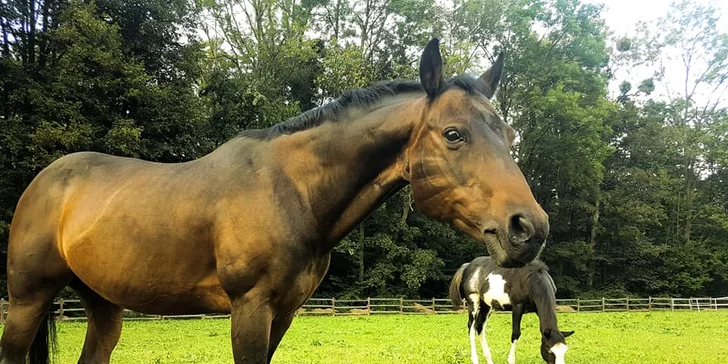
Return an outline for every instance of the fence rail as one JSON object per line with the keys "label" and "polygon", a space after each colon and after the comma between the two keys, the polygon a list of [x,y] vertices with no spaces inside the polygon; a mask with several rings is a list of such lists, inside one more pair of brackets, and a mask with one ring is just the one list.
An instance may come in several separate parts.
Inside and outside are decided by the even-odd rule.
{"label": "fence rail", "polygon": [[[331,316],[396,314],[409,315],[457,314],[466,312],[464,307],[453,308],[449,299],[435,299],[375,298],[357,299],[311,298],[295,313],[300,316],[314,316],[318,315]],[[615,312],[638,311],[707,311],[728,310],[728,297],[716,298],[689,298],[649,297],[647,298],[612,298],[590,299],[557,299],[557,311],[562,312]],[[52,309],[55,316],[64,321],[87,320],[81,301],[76,299],[60,299],[54,302]],[[124,310],[123,320],[203,319],[227,318],[230,314],[172,315],[150,315]],[[0,324],[4,324],[7,313],[8,302],[0,298]]]}

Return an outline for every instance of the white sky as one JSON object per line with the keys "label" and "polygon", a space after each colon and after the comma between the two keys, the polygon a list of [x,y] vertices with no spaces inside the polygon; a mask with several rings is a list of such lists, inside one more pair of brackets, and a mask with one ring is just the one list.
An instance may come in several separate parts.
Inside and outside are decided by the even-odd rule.
{"label": "white sky", "polygon": [[[610,29],[617,35],[626,35],[633,34],[633,30],[637,22],[641,20],[649,21],[666,14],[673,0],[581,0],[585,3],[593,3],[606,5],[602,15]],[[712,0],[696,0],[697,3],[706,4],[711,4],[715,7],[721,9],[724,15],[728,14],[728,1]],[[728,31],[728,19],[724,18],[719,28],[724,32]]]}
{"label": "white sky", "polygon": [[[585,3],[598,3],[606,5],[602,12],[602,17],[612,33],[616,37],[630,36],[635,35],[636,24],[640,21],[651,21],[666,14],[673,0],[581,0]],[[631,82],[634,90],[640,81],[651,76],[654,69],[650,68],[639,68],[618,71],[610,86],[611,97],[618,95],[618,85],[625,80]],[[728,0],[694,0],[701,4],[710,4],[719,9],[722,16],[718,26],[718,31],[728,34]],[[674,90],[676,85],[684,82],[684,69],[679,61],[674,61],[674,63],[665,65],[668,70],[674,70],[678,72],[667,72],[667,81]],[[657,84],[652,97],[666,98],[666,90],[664,85]],[[728,102],[724,100],[720,104],[725,106]],[[695,97],[702,99],[700,94]]]}

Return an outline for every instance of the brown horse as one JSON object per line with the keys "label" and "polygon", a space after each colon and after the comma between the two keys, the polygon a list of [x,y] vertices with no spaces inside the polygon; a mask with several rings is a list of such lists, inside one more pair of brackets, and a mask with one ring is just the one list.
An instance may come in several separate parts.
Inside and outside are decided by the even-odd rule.
{"label": "brown horse", "polygon": [[122,308],[153,314],[182,314],[230,311],[233,354],[236,363],[268,363],[298,309],[311,296],[326,273],[333,247],[388,196],[410,183],[417,207],[426,215],[452,224],[484,244],[501,266],[521,266],[539,255],[548,233],[548,217],[535,200],[523,176],[508,152],[515,132],[500,119],[490,102],[504,68],[502,56],[480,79],[463,76],[444,81],[438,40],[432,39],[425,48],[420,63],[420,82],[389,82],[346,93],[334,102],[267,129],[245,132],[198,160],[177,164],[163,164],[87,152],[68,155],[52,163],[35,178],[20,199],[11,226],[8,254],[9,312],[0,345],[0,363],[23,363],[29,351],[32,363],[47,362],[52,319],[48,313],[55,295],[68,284],[83,298],[89,323],[79,363],[107,363],[120,335]]}

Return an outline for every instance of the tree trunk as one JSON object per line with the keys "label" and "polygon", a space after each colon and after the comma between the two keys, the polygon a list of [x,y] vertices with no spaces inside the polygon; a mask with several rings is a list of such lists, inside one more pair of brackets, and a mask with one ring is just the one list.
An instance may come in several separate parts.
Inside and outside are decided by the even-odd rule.
{"label": "tree trunk", "polygon": [[337,0],[335,9],[334,30],[334,37],[338,43],[339,39],[339,35],[340,29],[339,31],[341,20],[340,21],[341,11],[341,4],[342,0]]}
{"label": "tree trunk", "polygon": [[403,197],[402,214],[400,218],[400,224],[404,227],[406,224],[411,208],[412,199],[411,190],[409,189],[404,189],[403,192],[404,196]]}
{"label": "tree trunk", "polygon": [[682,199],[678,196],[677,200],[677,204],[675,216],[675,230],[673,234],[673,238],[672,239],[673,243],[677,243],[679,241],[681,228],[680,229],[681,213],[682,215],[681,207]]}
{"label": "tree trunk", "polygon": [[48,30],[50,29],[49,18],[50,14],[50,10],[54,0],[46,0],[42,5],[42,28],[40,41],[39,54],[39,64],[41,68],[45,67],[47,59],[47,53],[48,51],[47,46]]}
{"label": "tree trunk", "polygon": [[364,257],[365,239],[364,228],[363,223],[359,225],[359,255],[358,259],[359,269],[358,279],[360,286],[364,281]]}
{"label": "tree trunk", "polygon": [[2,31],[3,44],[2,53],[3,57],[5,58],[9,58],[10,54],[9,45],[8,40],[9,26],[7,23],[7,19],[5,16],[1,16],[3,17],[0,17],[0,31]]}
{"label": "tree trunk", "polygon": [[31,66],[35,64],[36,56],[35,58],[36,49],[35,51],[36,41],[36,11],[35,6],[36,4],[34,0],[28,0],[28,15],[29,28],[27,48],[27,64]]}
{"label": "tree trunk", "polygon": [[369,25],[373,5],[371,0],[367,0],[366,3],[364,13],[364,18],[360,25],[361,32],[360,43],[360,49],[364,50],[368,40],[369,36],[370,28],[370,23]]}
{"label": "tree trunk", "polygon": [[693,215],[692,217],[693,211],[694,192],[693,183],[693,172],[692,161],[686,165],[685,198],[685,206],[684,204],[685,216],[684,229],[683,240],[686,244],[690,241],[691,235],[691,230]]}
{"label": "tree trunk", "polygon": [[[7,23],[7,19],[4,14],[3,16],[0,16],[0,30],[2,33],[3,46],[2,47],[2,57],[9,61],[10,56],[10,52],[8,40],[9,26]],[[9,94],[8,85],[6,84],[3,88],[0,109],[2,109],[3,116],[6,121],[9,120],[10,114],[9,98]],[[5,6],[10,6],[7,4],[2,4]]]}
{"label": "tree trunk", "polygon": [[589,271],[587,277],[586,286],[591,289],[593,287],[593,283],[595,272],[596,265],[595,262],[594,257],[596,254],[596,243],[597,231],[600,213],[600,195],[598,190],[597,192],[595,202],[594,210],[592,214],[591,219],[589,233],[589,243],[593,255],[589,262]]}

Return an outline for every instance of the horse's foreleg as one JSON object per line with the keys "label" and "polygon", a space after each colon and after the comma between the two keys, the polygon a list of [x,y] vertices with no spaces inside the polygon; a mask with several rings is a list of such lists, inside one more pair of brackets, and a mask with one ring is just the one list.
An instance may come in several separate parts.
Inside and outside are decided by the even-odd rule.
{"label": "horse's foreleg", "polygon": [[273,355],[276,350],[286,331],[287,331],[291,324],[295,315],[291,313],[290,315],[275,319],[272,323],[271,330],[268,353],[268,363],[270,363]]}
{"label": "horse's foreleg", "polygon": [[473,364],[479,364],[479,361],[476,344],[476,338],[477,334],[476,323],[478,316],[479,318],[480,310],[479,311],[480,304],[479,295],[475,294],[468,297],[467,308],[468,306],[468,326],[470,342],[471,354],[471,360]]}
{"label": "horse's foreleg", "polygon": [[266,364],[268,361],[269,345],[269,341],[271,334],[271,326],[273,319],[273,311],[268,301],[259,299],[253,300],[248,299],[244,296],[232,301],[231,316],[231,335],[234,360],[236,364]]}
{"label": "horse's foreleg", "polygon": [[475,326],[480,336],[482,350],[488,364],[493,364],[492,355],[489,348],[486,337],[486,327],[488,319],[491,315],[492,311],[489,306],[483,305],[480,313],[476,320]]}
{"label": "horse's foreleg", "polygon": [[521,335],[520,326],[521,328],[521,320],[523,315],[525,311],[525,306],[522,304],[517,304],[513,306],[512,315],[512,329],[511,346],[508,358],[508,364],[515,364],[516,362],[515,351],[516,353],[516,345]]}
{"label": "horse's foreleg", "polygon": [[469,329],[469,333],[471,352],[471,360],[473,364],[479,364],[479,360],[477,351],[476,342],[476,338],[477,334],[476,332],[474,320],[470,320],[474,322],[472,322]]}

